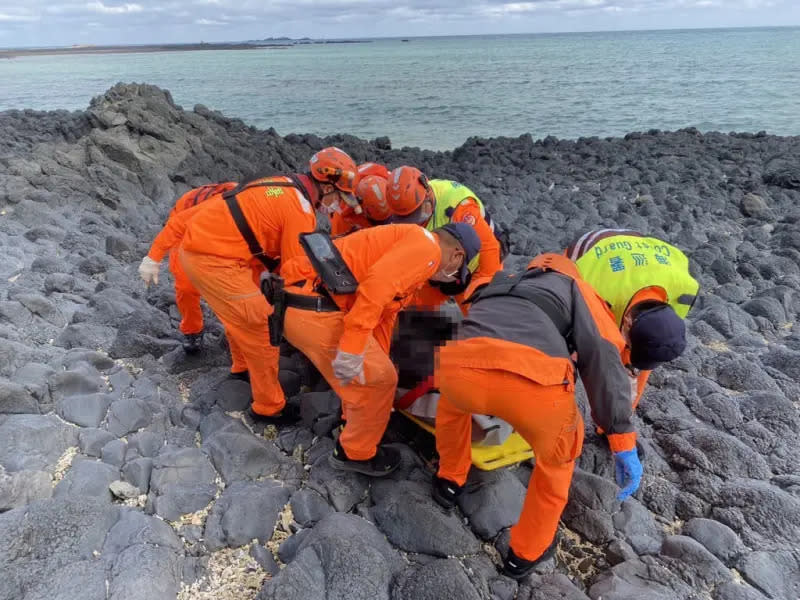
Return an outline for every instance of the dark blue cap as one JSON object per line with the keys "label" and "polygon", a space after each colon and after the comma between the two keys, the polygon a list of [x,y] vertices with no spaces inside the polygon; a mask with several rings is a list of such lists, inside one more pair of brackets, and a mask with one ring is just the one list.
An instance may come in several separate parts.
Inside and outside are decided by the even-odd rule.
{"label": "dark blue cap", "polygon": [[465,259],[460,274],[460,280],[465,283],[468,272],[468,265],[480,251],[481,247],[481,242],[476,231],[471,225],[464,223],[449,223],[440,228],[446,231],[459,241],[465,252]]}
{"label": "dark blue cap", "polygon": [[684,321],[677,315],[671,306],[664,304],[644,311],[636,316],[629,332],[631,351],[631,366],[643,370],[649,370],[654,368],[659,364],[673,360],[682,354],[686,347],[686,334]]}

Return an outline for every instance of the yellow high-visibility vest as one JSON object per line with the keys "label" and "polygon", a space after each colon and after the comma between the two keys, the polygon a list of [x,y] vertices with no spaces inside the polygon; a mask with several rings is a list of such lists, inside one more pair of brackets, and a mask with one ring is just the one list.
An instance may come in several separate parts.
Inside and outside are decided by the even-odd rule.
{"label": "yellow high-visibility vest", "polygon": [[636,293],[645,288],[655,286],[662,288],[666,294],[668,303],[682,319],[686,317],[698,293],[699,283],[689,274],[688,257],[677,248],[656,238],[625,235],[617,235],[601,239],[575,261],[581,275],[611,307],[618,326],[620,326],[625,312]]}

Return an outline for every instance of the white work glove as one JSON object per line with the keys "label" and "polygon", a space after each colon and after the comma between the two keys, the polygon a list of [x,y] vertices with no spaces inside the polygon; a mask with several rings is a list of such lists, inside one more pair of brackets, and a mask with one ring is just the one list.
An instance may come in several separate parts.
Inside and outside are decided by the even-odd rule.
{"label": "white work glove", "polygon": [[345,385],[349,384],[352,380],[357,378],[361,384],[365,384],[364,369],[363,371],[364,354],[352,354],[338,350],[336,356],[332,362],[334,374],[341,384]]}
{"label": "white work glove", "polygon": [[145,285],[149,287],[150,283],[158,284],[158,278],[160,266],[160,263],[153,260],[146,256],[145,255],[140,264],[138,270],[140,276],[145,283]]}

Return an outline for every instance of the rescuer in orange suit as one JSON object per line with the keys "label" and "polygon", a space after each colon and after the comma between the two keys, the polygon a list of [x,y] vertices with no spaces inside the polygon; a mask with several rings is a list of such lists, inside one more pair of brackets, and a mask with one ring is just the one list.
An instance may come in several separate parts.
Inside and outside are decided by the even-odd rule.
{"label": "rescuer in orange suit", "polygon": [[471,271],[474,278],[480,278],[492,275],[501,268],[500,244],[495,235],[482,203],[470,189],[463,185],[453,181],[438,179],[429,179],[418,169],[408,166],[400,166],[389,173],[387,187],[389,208],[393,214],[392,222],[418,224],[430,230],[438,228],[448,223],[464,223],[473,226],[481,241],[481,251],[476,268]]}
{"label": "rescuer in orange suit", "polygon": [[536,564],[554,555],[558,522],[566,504],[575,462],[581,451],[585,427],[574,397],[576,367],[570,357],[577,353],[577,369],[586,390],[594,421],[606,431],[614,457],[617,483],[623,487],[618,496],[622,501],[637,490],[643,472],[636,448],[629,379],[621,357],[626,344],[604,302],[580,276],[574,264],[562,255],[544,254],[533,260],[524,273],[512,276],[501,270],[471,297],[469,313],[460,326],[457,337],[439,350],[434,382],[441,391],[434,432],[441,463],[433,487],[433,497],[445,508],[454,506],[466,480],[471,463],[471,414],[492,414],[511,424],[533,449],[536,462],[518,523],[511,528],[510,546],[503,568],[507,575],[520,579],[528,575]]}
{"label": "rescuer in orange suit", "polygon": [[[202,348],[203,332],[203,317],[200,302],[201,296],[186,276],[180,264],[177,252],[170,251],[178,245],[181,240],[166,236],[158,235],[155,239],[149,253],[156,256],[163,256],[169,252],[169,269],[174,278],[176,306],[182,318],[179,328],[184,337],[183,346],[184,351],[191,354],[199,352]],[[168,220],[180,213],[199,205],[214,196],[235,188],[238,184],[234,182],[210,184],[191,189],[180,197],[170,213]],[[157,270],[153,278],[154,284],[158,282]]]}
{"label": "rescuer in orange suit", "polygon": [[341,399],[345,424],[330,461],[334,468],[376,476],[386,475],[398,466],[401,457],[396,450],[378,445],[387,425],[396,391],[397,373],[389,355],[391,334],[398,312],[404,308],[417,290],[430,279],[445,281],[453,279],[479,249],[479,240],[472,227],[462,224],[450,224],[432,233],[415,225],[390,225],[362,230],[333,241],[359,285],[353,294],[327,294],[309,258],[299,257],[285,263],[281,273],[287,286],[284,334],[287,340],[310,359]]}
{"label": "rescuer in orange suit", "polygon": [[472,191],[464,185],[448,180],[429,180],[417,167],[401,166],[390,172],[387,187],[388,205],[392,215],[391,222],[402,223],[415,223],[432,230],[448,223],[464,223],[473,226],[481,241],[481,252],[468,264],[468,275],[463,281],[425,286],[418,294],[413,303],[417,307],[436,307],[452,296],[461,304],[464,290],[471,280],[489,277],[502,268],[500,243],[496,236],[482,203]]}
{"label": "rescuer in orange suit", "polygon": [[[252,390],[251,417],[277,424],[298,420],[299,414],[295,405],[287,405],[278,380],[278,349],[270,344],[267,318],[273,311],[253,279],[251,261],[255,257],[270,271],[275,271],[280,263],[300,254],[299,235],[316,227],[315,207],[331,213],[340,210],[341,204],[355,205],[353,193],[357,176],[355,162],[342,150],[331,146],[318,152],[310,158],[308,173],[266,178],[252,181],[176,216],[161,233],[181,240],[180,260],[186,274],[223,324],[232,354],[232,376],[250,381]],[[151,254],[143,261],[145,282],[152,278],[152,263],[156,268],[163,255]]]}
{"label": "rescuer in orange suit", "polygon": [[386,193],[386,181],[389,173],[385,166],[375,163],[365,163],[358,166],[359,178],[355,193],[359,203],[358,207],[346,207],[339,213],[334,214],[331,218],[331,237],[337,237],[362,229],[387,223],[392,214],[389,208]]}

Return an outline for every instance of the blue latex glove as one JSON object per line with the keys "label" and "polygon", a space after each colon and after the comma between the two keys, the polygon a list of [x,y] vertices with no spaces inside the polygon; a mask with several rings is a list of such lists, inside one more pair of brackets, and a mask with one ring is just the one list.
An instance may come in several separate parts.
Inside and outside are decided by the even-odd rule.
{"label": "blue latex glove", "polygon": [[616,482],[622,488],[617,497],[618,500],[624,500],[631,496],[638,488],[642,479],[643,469],[636,448],[618,453],[614,453],[616,476]]}

